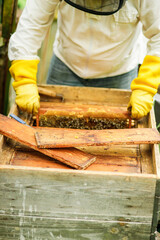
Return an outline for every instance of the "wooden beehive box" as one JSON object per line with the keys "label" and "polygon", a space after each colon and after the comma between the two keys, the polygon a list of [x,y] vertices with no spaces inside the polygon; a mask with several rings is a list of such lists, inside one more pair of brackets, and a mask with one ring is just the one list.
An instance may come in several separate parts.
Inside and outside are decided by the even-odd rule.
{"label": "wooden beehive box", "polygon": [[[0,239],[7,240],[11,239],[15,240],[20,239],[36,240],[63,239],[116,240],[146,240],[155,239],[155,234],[158,218],[160,191],[159,181],[160,173],[160,159],[158,145],[119,145],[106,147],[84,147],[80,150],[94,154],[98,157],[95,163],[90,166],[85,170],[75,170],[35,151],[32,151],[10,140],[5,137],[1,136],[0,145]],[[44,88],[55,91],[64,96],[65,103],[98,104],[96,105],[108,104],[109,106],[126,107],[128,103],[130,95],[130,91],[126,90],[118,90],[98,88],[55,86],[43,86]],[[153,109],[148,116],[142,120],[138,122],[138,127],[144,127],[155,128],[154,114]],[[29,116],[20,115],[15,105],[11,111],[29,123]],[[48,97],[48,101],[52,101]]]}

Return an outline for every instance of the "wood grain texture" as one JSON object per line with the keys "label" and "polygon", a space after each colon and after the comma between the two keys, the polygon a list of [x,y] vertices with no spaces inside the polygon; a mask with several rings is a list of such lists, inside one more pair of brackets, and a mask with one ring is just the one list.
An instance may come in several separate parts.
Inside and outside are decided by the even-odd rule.
{"label": "wood grain texture", "polygon": [[[96,155],[96,161],[86,169],[89,171],[104,171],[109,172],[107,171],[114,172],[137,173],[141,173],[141,169],[140,162],[139,158],[136,156],[114,155]],[[70,169],[70,167],[48,157],[36,151],[31,151],[27,152],[22,150],[18,150],[17,152],[16,150],[10,162],[11,165],[18,166],[34,167],[49,168]]]}
{"label": "wood grain texture", "polygon": [[22,236],[27,239],[57,239],[61,234],[62,239],[108,239],[149,240],[150,236],[152,217],[152,213],[154,202],[154,193],[156,181],[154,177],[143,176],[143,177],[125,175],[93,173],[86,171],[70,171],[66,170],[60,171],[54,171],[46,169],[45,171],[40,170],[20,169],[12,168],[12,170],[0,167],[0,184],[1,182],[0,195],[1,208],[0,215],[0,229],[3,239],[8,236],[11,239],[22,239]]}
{"label": "wood grain texture", "polygon": [[158,131],[156,129],[146,128],[136,129],[138,128],[130,129],[118,129],[96,130],[90,130],[68,129],[61,129],[59,128],[55,129],[51,128],[43,129],[45,128],[41,128],[36,131],[35,135],[38,147],[41,148],[63,148],[67,147],[90,146],[105,146],[109,145],[128,144],[149,144],[160,143],[160,135]]}
{"label": "wood grain texture", "polygon": [[157,179],[156,187],[155,192],[154,206],[153,213],[152,225],[151,232],[151,240],[155,240],[156,238],[157,226],[160,219],[159,220],[160,206],[160,179]]}
{"label": "wood grain texture", "polygon": [[121,221],[117,222],[103,221],[95,221],[91,220],[85,221],[78,219],[62,219],[51,217],[44,217],[46,218],[36,216],[32,217],[26,216],[22,216],[8,215],[3,217],[3,214],[0,218],[0,240],[15,240],[19,239],[32,240],[56,240],[60,239],[69,240],[73,239],[90,240],[103,240],[101,239],[110,240],[117,240],[121,239],[128,240],[150,240],[150,224],[139,223],[125,222]]}
{"label": "wood grain texture", "polygon": [[[75,87],[70,86],[46,85],[42,85],[40,86],[46,89],[52,90],[58,94],[62,94],[64,98],[66,103],[94,104],[99,105],[105,104],[111,106],[119,107],[123,107],[127,108],[128,103],[130,98],[131,92],[130,90],[105,88],[87,87]],[[50,104],[49,102],[48,105]]]}
{"label": "wood grain texture", "polygon": [[0,115],[0,133],[6,136],[23,144],[28,146],[33,149],[39,151],[44,154],[56,159],[59,161],[64,163],[74,168],[79,169],[84,169],[89,166],[89,165],[95,161],[95,156],[90,155],[92,154],[85,153],[79,150],[74,148],[60,149],[40,149],[37,147],[34,135],[36,130],[33,128],[24,125],[14,120],[2,115]]}
{"label": "wood grain texture", "polygon": [[[158,144],[154,144],[152,147],[152,153],[153,163],[154,169],[156,173],[158,178],[160,179],[160,148]],[[155,115],[153,109],[150,111],[149,118],[149,127],[154,128],[156,128],[156,124]]]}
{"label": "wood grain texture", "polygon": [[49,104],[46,102],[41,102],[41,106],[39,110],[39,115],[43,114],[46,115],[64,116],[77,117],[92,117],[113,118],[124,119],[128,119],[130,118],[130,114],[125,107],[116,107],[110,106],[103,104],[104,105],[86,104],[82,104],[76,103],[78,104],[66,103],[59,103]]}

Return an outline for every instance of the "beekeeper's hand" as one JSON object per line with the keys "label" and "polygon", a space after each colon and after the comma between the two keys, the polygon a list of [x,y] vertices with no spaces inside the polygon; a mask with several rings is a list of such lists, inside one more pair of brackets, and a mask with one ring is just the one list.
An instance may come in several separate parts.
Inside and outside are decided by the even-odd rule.
{"label": "beekeeper's hand", "polygon": [[40,106],[40,98],[38,92],[36,77],[37,72],[37,68],[39,61],[40,60],[16,60],[12,62],[10,69],[9,69],[12,76],[14,78],[13,87],[16,93],[16,97],[15,101],[16,103],[22,111],[26,111],[29,113],[33,113],[31,114],[36,115]]}
{"label": "beekeeper's hand", "polygon": [[157,93],[158,87],[160,84],[160,57],[152,56],[146,56],[139,70],[139,72],[138,77],[133,80],[131,84],[131,88],[132,92],[128,106],[128,110],[132,112],[131,113],[132,118],[138,119],[145,116],[149,113],[152,108],[153,104],[153,98],[156,93]]}

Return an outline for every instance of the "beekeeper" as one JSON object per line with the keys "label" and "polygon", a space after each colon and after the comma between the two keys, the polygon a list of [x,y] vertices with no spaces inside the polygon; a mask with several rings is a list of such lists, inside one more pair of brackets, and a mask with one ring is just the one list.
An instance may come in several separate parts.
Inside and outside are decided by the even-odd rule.
{"label": "beekeeper", "polygon": [[[131,83],[132,94],[128,106],[131,111],[133,118],[139,118],[145,116],[151,110],[153,103],[153,97],[157,92],[158,87],[160,84],[160,0],[149,0],[27,0],[26,5],[22,14],[15,33],[11,36],[9,44],[9,58],[12,62],[10,72],[14,80],[13,84],[16,94],[16,102],[19,108],[30,113],[36,114],[39,107],[39,97],[36,82],[37,67],[39,62],[38,51],[49,27],[53,20],[55,10],[58,5],[58,27],[53,49],[54,55],[51,61],[47,82],[49,84],[80,86],[102,87],[129,88]],[[144,35],[148,40],[146,55],[140,68],[137,77],[138,66],[142,48],[142,30]]]}

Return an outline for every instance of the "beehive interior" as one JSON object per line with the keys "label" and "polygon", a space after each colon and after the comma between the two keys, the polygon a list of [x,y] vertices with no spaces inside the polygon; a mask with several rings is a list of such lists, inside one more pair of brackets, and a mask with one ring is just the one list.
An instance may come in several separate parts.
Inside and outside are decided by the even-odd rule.
{"label": "beehive interior", "polygon": [[[45,115],[45,114],[39,116],[39,126],[41,127],[45,127],[64,128],[83,129],[93,130],[112,129],[121,129],[128,128],[129,126],[129,120],[127,119],[117,119],[115,118],[111,119],[107,118],[103,118],[87,117],[88,118],[82,117],[81,118],[75,117],[65,116]],[[132,121],[132,127],[135,127],[135,121]]]}
{"label": "beehive interior", "polygon": [[[92,171],[101,171],[135,173],[153,173],[152,153],[151,152],[149,146],[139,145],[129,146],[125,146],[102,147],[89,147],[83,148],[80,150],[96,155],[97,159],[94,164],[93,164],[85,170]],[[91,115],[92,116],[82,116],[80,114],[76,114],[76,116],[71,115],[71,111],[67,111],[68,115],[64,114],[48,114],[48,107],[45,111],[39,112],[39,116],[38,123],[40,127],[46,127],[67,128],[99,130],[100,129],[121,129],[129,127],[129,118],[124,119],[115,117],[115,118],[100,117]],[[9,146],[7,142],[3,151],[1,159],[1,164],[9,164],[17,166],[23,166],[49,168],[69,169],[69,167],[51,158],[32,150],[28,150],[23,146],[18,144],[10,145]],[[142,123],[132,120],[131,125],[132,128],[141,126],[144,127],[148,127],[147,117]],[[33,125],[33,120],[31,125],[37,126],[37,120],[35,120]],[[9,158],[9,152],[12,155]],[[23,114],[18,117],[22,118]],[[49,107],[51,107],[51,103],[49,103]],[[7,159],[6,156],[6,150],[7,152]],[[55,102],[53,105],[55,106]]]}

